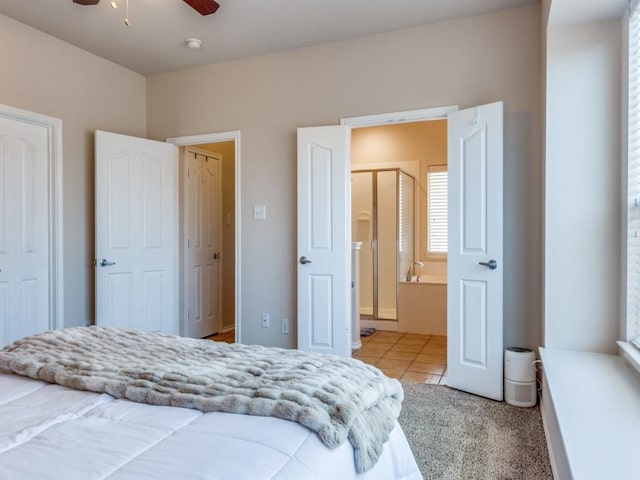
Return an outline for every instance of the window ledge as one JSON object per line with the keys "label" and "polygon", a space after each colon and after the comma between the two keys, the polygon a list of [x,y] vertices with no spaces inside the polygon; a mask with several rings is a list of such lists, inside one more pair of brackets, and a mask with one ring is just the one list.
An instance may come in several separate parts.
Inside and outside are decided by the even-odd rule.
{"label": "window ledge", "polygon": [[628,365],[633,369],[640,375],[640,351],[631,344],[632,343],[619,341],[617,343],[621,351],[623,357]]}
{"label": "window ledge", "polygon": [[640,378],[626,365],[621,356],[586,352],[570,351],[541,348],[540,352],[543,365],[545,381],[543,396],[549,399],[542,406],[550,454],[560,478],[571,478],[583,480],[600,480],[604,478],[629,479],[637,478],[638,467],[637,448],[640,435]]}

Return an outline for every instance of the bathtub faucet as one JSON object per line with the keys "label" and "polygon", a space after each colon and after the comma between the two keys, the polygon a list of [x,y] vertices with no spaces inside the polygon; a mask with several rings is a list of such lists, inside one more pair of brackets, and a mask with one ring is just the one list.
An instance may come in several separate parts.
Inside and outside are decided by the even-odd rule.
{"label": "bathtub faucet", "polygon": [[414,271],[416,266],[424,267],[424,263],[417,261],[413,263],[412,263],[409,268],[406,275],[406,280],[407,282],[411,282]]}

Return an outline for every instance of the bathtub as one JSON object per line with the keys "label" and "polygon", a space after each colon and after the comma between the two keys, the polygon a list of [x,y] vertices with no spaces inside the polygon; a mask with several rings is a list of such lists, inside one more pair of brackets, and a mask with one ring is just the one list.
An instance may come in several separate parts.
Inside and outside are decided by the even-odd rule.
{"label": "bathtub", "polygon": [[412,282],[400,281],[398,287],[398,328],[399,332],[447,336],[447,280],[446,275],[437,275],[429,274],[412,277]]}

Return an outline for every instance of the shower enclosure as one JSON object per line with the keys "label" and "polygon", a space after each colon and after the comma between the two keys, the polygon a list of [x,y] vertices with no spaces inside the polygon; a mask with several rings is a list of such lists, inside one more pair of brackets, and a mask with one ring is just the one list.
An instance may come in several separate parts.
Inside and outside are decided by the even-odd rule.
{"label": "shower enclosure", "polygon": [[351,172],[352,242],[362,242],[360,253],[360,312],[362,318],[378,320],[397,320],[397,291],[398,281],[402,279],[414,258],[414,210],[415,178],[398,168],[386,168],[373,170],[355,170]]}

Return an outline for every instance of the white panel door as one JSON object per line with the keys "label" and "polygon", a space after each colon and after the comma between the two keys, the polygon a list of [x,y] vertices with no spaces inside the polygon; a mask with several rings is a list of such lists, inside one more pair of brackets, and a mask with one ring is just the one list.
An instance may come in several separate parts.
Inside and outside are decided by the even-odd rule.
{"label": "white panel door", "polygon": [[177,201],[177,148],[170,144],[105,132],[96,131],[95,177],[96,263],[96,325],[138,329],[178,334],[176,265],[177,259],[176,225]]}
{"label": "white panel door", "polygon": [[447,384],[455,388],[497,400],[503,399],[503,163],[503,103],[500,102],[448,114],[449,223],[448,266],[448,359]]}
{"label": "white panel door", "polygon": [[187,150],[186,154],[186,222],[187,240],[185,290],[187,302],[187,335],[194,338],[201,338],[218,332],[220,304],[219,298],[220,250],[221,199],[220,158]]}
{"label": "white panel door", "polygon": [[24,336],[50,329],[49,227],[48,204],[48,133],[46,128],[6,118],[0,116],[0,347]]}
{"label": "white panel door", "polygon": [[298,250],[297,254],[298,282],[298,348],[302,350],[334,354],[346,357],[351,355],[350,339],[351,319],[351,290],[350,173],[350,132],[346,126],[298,128],[298,191],[297,220]]}

